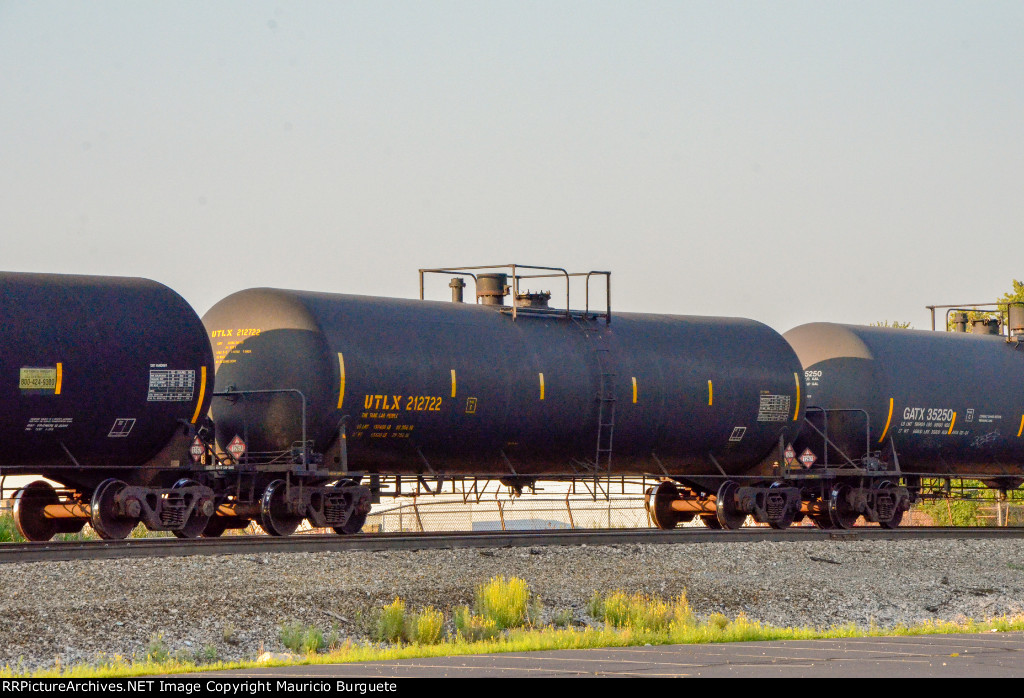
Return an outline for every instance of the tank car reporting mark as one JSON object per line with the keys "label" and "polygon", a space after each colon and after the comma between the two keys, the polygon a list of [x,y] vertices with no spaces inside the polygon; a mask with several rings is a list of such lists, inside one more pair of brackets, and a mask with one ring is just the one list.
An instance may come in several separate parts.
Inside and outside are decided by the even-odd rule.
{"label": "tank car reporting mark", "polygon": [[411,396],[374,394],[364,396],[364,408],[368,410],[372,409],[390,411],[412,411],[416,412],[427,411],[440,411],[444,399],[440,396]]}

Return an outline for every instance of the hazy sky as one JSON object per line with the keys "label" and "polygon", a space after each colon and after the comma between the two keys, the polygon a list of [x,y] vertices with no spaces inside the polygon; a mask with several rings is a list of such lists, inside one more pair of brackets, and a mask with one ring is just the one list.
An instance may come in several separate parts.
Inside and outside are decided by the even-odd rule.
{"label": "hazy sky", "polygon": [[[612,271],[615,309],[751,317],[783,330],[807,321],[909,320],[925,328],[928,304],[992,300],[1024,276],[1024,83],[1024,2],[639,2],[492,2],[24,1],[0,2],[0,257],[6,270],[146,276],[175,288],[202,313],[220,298],[242,288],[262,285],[413,298],[419,267],[513,262]],[[433,296],[447,298],[446,281],[437,280]]]}

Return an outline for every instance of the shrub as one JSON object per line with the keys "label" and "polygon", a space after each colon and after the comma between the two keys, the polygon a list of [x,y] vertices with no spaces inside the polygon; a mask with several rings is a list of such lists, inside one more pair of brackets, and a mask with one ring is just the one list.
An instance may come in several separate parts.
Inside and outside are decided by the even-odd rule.
{"label": "shrub", "polygon": [[472,614],[468,606],[462,606],[455,609],[454,614],[454,623],[457,635],[467,642],[473,642],[493,639],[499,635],[500,631],[495,620]]}
{"label": "shrub", "polygon": [[306,654],[314,654],[324,647],[325,643],[322,631],[318,628],[297,623],[286,623],[279,628],[279,639],[284,646],[295,653]]}
{"label": "shrub", "polygon": [[530,610],[531,593],[529,587],[524,580],[516,578],[506,579],[501,575],[476,588],[475,610],[482,617],[493,621],[499,630],[524,626],[530,623]]}
{"label": "shrub", "polygon": [[171,653],[164,639],[163,633],[152,633],[146,649],[146,659],[153,662],[158,663],[168,662],[171,658]]}
{"label": "shrub", "polygon": [[573,618],[573,613],[571,609],[561,609],[553,614],[552,617],[551,623],[556,627],[562,628],[567,627],[572,624]]}
{"label": "shrub", "polygon": [[379,641],[396,643],[407,639],[406,630],[406,609],[404,600],[396,598],[392,603],[384,607],[378,615],[375,623],[374,639]]}
{"label": "shrub", "polygon": [[408,635],[412,641],[421,644],[437,644],[441,642],[444,626],[444,614],[429,606],[410,619],[410,627]]}
{"label": "shrub", "polygon": [[588,613],[597,620],[604,622],[613,627],[644,631],[663,631],[674,625],[678,627],[692,626],[696,620],[684,592],[669,603],[642,593],[627,594],[621,591],[616,591],[604,596],[595,592],[588,603]]}

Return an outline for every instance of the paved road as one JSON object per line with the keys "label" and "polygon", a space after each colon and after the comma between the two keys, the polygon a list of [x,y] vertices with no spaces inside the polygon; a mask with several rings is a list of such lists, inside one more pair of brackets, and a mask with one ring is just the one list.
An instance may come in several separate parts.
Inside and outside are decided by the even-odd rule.
{"label": "paved road", "polygon": [[368,677],[408,678],[415,677],[464,677],[483,678],[512,677],[762,677],[1024,677],[1024,632],[906,637],[864,638],[836,640],[734,643],[512,653],[344,664],[252,669],[206,675],[261,678]]}

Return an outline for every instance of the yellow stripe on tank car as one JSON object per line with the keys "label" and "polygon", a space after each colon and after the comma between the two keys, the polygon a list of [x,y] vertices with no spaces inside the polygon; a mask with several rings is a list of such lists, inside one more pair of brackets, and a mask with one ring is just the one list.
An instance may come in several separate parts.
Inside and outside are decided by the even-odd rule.
{"label": "yellow stripe on tank car", "polygon": [[708,405],[712,407],[713,401],[713,389],[712,380],[708,380]]}
{"label": "yellow stripe on tank car", "polygon": [[339,352],[338,354],[339,366],[339,397],[337,405],[338,410],[342,410],[346,379],[345,368],[343,354]]}
{"label": "yellow stripe on tank car", "polygon": [[204,399],[207,380],[207,368],[205,365],[201,367],[200,376],[200,384],[199,397],[194,414],[191,420],[192,425],[196,423],[200,414]]}
{"label": "yellow stripe on tank car", "polygon": [[894,402],[893,398],[890,398],[889,403],[889,408],[887,420],[881,436],[877,442],[881,444],[890,426],[893,412]]}
{"label": "yellow stripe on tank car", "polygon": [[1021,421],[1017,436],[1019,438],[1024,432],[1024,415],[1022,415]]}
{"label": "yellow stripe on tank car", "polygon": [[797,421],[799,416],[800,402],[801,396],[800,389],[799,374],[795,372],[794,375],[796,387],[796,406],[794,412],[793,421]]}
{"label": "yellow stripe on tank car", "polygon": [[451,368],[451,397],[454,398],[456,397],[456,370]]}
{"label": "yellow stripe on tank car", "polygon": [[540,388],[539,398],[542,402],[545,398],[545,386],[544,375],[542,372],[538,374],[539,376],[539,390]]}
{"label": "yellow stripe on tank car", "polygon": [[632,379],[632,400],[633,404],[637,404],[638,398],[638,386],[636,377],[634,376]]}
{"label": "yellow stripe on tank car", "polygon": [[58,362],[56,365],[56,374],[55,391],[55,395],[60,395],[62,386],[62,363]]}
{"label": "yellow stripe on tank car", "polygon": [[947,435],[951,434],[954,427],[957,415],[957,414],[958,413],[954,412],[949,430],[947,431]]}

